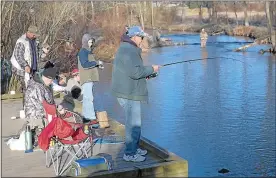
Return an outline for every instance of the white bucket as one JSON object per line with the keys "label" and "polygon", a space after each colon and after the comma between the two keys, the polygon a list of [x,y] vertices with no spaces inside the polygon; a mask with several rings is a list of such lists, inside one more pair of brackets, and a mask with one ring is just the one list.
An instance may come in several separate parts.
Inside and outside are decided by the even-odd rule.
{"label": "white bucket", "polygon": [[20,117],[21,119],[25,119],[25,111],[24,110],[20,110]]}

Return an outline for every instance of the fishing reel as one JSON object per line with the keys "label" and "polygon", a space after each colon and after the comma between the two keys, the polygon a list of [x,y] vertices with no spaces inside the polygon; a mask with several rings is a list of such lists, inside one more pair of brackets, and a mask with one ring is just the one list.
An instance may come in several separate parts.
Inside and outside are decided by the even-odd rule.
{"label": "fishing reel", "polygon": [[158,73],[156,72],[152,74],[145,78],[148,80],[152,78],[154,78],[158,76]]}

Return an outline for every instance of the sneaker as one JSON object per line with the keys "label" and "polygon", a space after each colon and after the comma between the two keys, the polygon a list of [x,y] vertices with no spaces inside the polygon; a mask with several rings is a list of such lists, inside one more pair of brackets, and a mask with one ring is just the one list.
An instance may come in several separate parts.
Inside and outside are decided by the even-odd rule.
{"label": "sneaker", "polygon": [[147,154],[147,150],[143,150],[139,148],[138,147],[136,154],[138,154],[142,156],[145,156]]}
{"label": "sneaker", "polygon": [[124,154],[123,158],[124,160],[130,162],[128,161],[135,162],[141,162],[145,161],[146,158],[145,157],[138,154],[132,156],[128,155],[126,155]]}

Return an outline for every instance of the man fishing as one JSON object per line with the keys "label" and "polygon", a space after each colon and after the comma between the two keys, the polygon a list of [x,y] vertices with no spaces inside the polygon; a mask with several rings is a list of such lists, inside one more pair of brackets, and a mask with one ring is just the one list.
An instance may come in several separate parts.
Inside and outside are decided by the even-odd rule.
{"label": "man fishing", "polygon": [[121,43],[116,55],[113,63],[112,82],[112,93],[117,99],[119,103],[123,108],[125,113],[126,120],[125,121],[125,127],[126,145],[123,158],[125,161],[140,162],[144,161],[148,150],[143,150],[139,148],[139,143],[141,132],[141,102],[144,102],[148,100],[148,93],[147,89],[146,78],[152,74],[158,72],[160,66],[156,65],[148,66],[143,66],[143,61],[141,57],[141,52],[140,45],[145,35],[144,31],[138,26],[133,26],[128,29],[128,33],[123,35]]}

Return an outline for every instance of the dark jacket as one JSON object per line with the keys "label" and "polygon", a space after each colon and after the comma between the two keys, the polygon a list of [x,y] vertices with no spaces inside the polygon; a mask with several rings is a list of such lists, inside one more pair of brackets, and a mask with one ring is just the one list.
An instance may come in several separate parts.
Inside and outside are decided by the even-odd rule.
{"label": "dark jacket", "polygon": [[148,101],[148,93],[146,81],[146,78],[154,72],[152,66],[143,66],[143,62],[141,56],[141,49],[137,47],[137,46],[127,35],[123,35],[123,38],[114,60],[113,64],[112,81],[112,94],[119,98],[131,99],[129,100]]}

